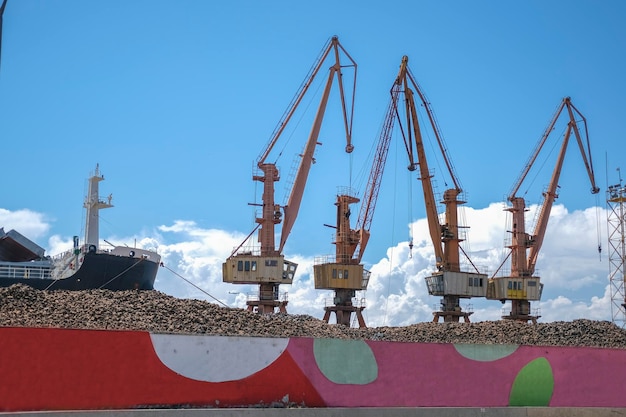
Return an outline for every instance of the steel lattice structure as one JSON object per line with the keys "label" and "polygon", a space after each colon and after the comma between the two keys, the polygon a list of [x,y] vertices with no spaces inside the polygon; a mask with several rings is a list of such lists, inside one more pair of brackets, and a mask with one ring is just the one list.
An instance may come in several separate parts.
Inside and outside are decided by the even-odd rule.
{"label": "steel lattice structure", "polygon": [[608,227],[609,263],[609,275],[611,294],[611,306],[612,322],[621,327],[626,327],[626,297],[625,290],[626,272],[624,268],[624,261],[626,257],[625,235],[626,215],[626,187],[622,186],[621,178],[620,183],[615,185],[609,186],[607,192],[607,204],[608,208],[607,219]]}

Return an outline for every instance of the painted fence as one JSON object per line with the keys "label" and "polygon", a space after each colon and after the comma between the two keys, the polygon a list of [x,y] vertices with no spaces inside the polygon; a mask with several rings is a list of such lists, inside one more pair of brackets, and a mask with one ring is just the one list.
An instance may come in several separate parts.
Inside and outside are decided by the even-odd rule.
{"label": "painted fence", "polygon": [[501,345],[455,345],[301,338],[269,338],[158,334],[134,331],[106,331],[32,328],[0,328],[0,411],[79,410],[178,407],[253,407],[292,406],[317,407],[497,407],[520,406],[577,407],[626,407],[626,350],[614,349]]}

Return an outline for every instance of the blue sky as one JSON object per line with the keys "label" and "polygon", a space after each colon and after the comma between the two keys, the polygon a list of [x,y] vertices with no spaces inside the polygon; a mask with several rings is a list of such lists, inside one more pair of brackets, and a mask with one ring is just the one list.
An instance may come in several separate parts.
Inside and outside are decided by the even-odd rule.
{"label": "blue sky", "polygon": [[[626,29],[623,24],[626,6],[622,1],[427,2],[423,1],[267,2],[151,1],[9,0],[4,16],[0,88],[0,132],[2,139],[0,226],[22,230],[52,253],[62,250],[74,234],[83,235],[85,180],[98,162],[106,180],[101,186],[102,193],[112,193],[115,208],[102,212],[101,237],[118,244],[141,244],[158,249],[168,266],[230,305],[244,305],[246,288],[221,283],[220,264],[253,228],[254,203],[261,197],[251,178],[255,161],[324,44],[335,34],[358,65],[353,135],[354,154],[344,154],[337,90],[333,90],[320,138],[323,144],[318,150],[297,221],[285,249],[285,256],[300,263],[298,279],[289,290],[289,312],[320,316],[327,293],[313,290],[310,278],[313,257],[333,252],[332,231],[322,225],[334,222],[336,186],[358,186],[359,172],[368,171],[367,156],[378,138],[391,87],[403,54],[433,107],[466,196],[470,239],[477,260],[493,273],[503,250],[505,198],[563,97],[568,96],[587,119],[597,183],[603,189],[598,198],[589,193],[589,182],[576,147],[570,146],[561,178],[561,190],[537,268],[546,286],[540,306],[544,321],[585,317],[610,320],[607,279],[605,188],[615,182],[626,146],[622,132],[626,92]],[[369,324],[396,324],[430,320],[432,307],[439,301],[428,296],[422,278],[432,266],[424,221],[423,199],[416,180],[407,174],[404,151],[394,138],[364,260],[375,273],[366,297]],[[179,297],[205,297],[169,271],[160,270],[156,288]],[[278,165],[286,173],[310,129],[303,118]],[[499,303],[472,300],[476,320],[497,319],[501,313]],[[541,188],[547,185],[553,164],[548,158],[543,170],[533,177],[534,194],[529,191],[529,205],[539,202]],[[410,222],[417,245],[411,259],[406,251]],[[307,103],[309,112],[317,106],[315,95]],[[600,259],[595,249],[599,241],[605,249]],[[602,220],[598,238],[597,215]]]}

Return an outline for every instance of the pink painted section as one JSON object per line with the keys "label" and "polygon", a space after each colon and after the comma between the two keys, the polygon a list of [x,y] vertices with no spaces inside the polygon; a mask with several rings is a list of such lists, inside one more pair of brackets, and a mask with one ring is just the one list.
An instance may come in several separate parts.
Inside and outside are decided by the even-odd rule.
{"label": "pink painted section", "polygon": [[494,361],[485,362],[468,359],[459,354],[453,345],[441,344],[423,344],[388,342],[367,342],[377,358],[379,377],[368,385],[334,384],[325,377],[316,364],[313,354],[313,339],[292,339],[288,350],[329,407],[404,407],[504,407],[509,405],[509,397],[514,380],[521,369],[532,360],[542,357],[548,360],[552,368],[554,380],[554,391],[549,405],[560,407],[626,407],[624,391],[626,384],[626,350],[584,348],[540,347],[521,346],[513,354]]}
{"label": "pink painted section", "polygon": [[[167,367],[156,355],[149,332],[69,330],[24,328],[0,328],[0,411],[59,410],[125,408],[152,406],[204,406],[221,407],[269,405],[275,402],[300,404],[309,407],[508,407],[514,382],[523,368],[541,357],[550,364],[540,369],[542,383],[535,386],[550,387],[546,396],[551,407],[626,407],[626,350],[583,348],[535,347],[522,346],[497,360],[475,360],[462,356],[453,345],[382,342],[364,342],[361,351],[367,353],[354,360],[339,360],[339,366],[329,368],[323,349],[317,351],[319,364],[314,353],[315,339],[291,338],[282,353],[267,363],[266,367],[237,380],[221,382],[201,381],[184,376]],[[270,339],[242,338],[236,355],[254,355],[259,343],[276,343]],[[185,369],[196,361],[206,361],[211,349],[223,345],[212,335],[202,341],[207,347],[199,357],[189,354],[189,364],[182,363]],[[188,343],[188,338],[173,336],[168,342],[173,350]],[[527,390],[535,385],[532,373],[531,380],[525,379],[526,388],[516,391],[516,400],[523,399]],[[355,383],[333,383],[346,367],[345,377],[354,378]],[[329,345],[341,352],[341,340]],[[212,367],[206,366],[207,378],[220,377],[210,374]],[[475,345],[476,351],[485,352],[484,346]]]}
{"label": "pink painted section", "polygon": [[[383,406],[441,406],[454,407],[458,406],[473,407],[507,406],[510,388],[516,373],[512,368],[520,369],[529,359],[521,356],[514,362],[504,360],[488,363],[467,360],[457,353],[453,345],[372,342],[368,343],[378,361],[378,378],[369,385],[338,385],[331,382],[324,376],[317,366],[313,355],[313,339],[294,339],[288,350],[316,388],[328,406],[364,406],[368,407]],[[480,381],[490,381],[489,386],[480,383]]]}
{"label": "pink painted section", "polygon": [[559,407],[626,407],[626,350],[590,348],[556,348],[534,349],[536,354],[546,351],[544,356],[552,366],[555,382],[554,392],[550,406]]}

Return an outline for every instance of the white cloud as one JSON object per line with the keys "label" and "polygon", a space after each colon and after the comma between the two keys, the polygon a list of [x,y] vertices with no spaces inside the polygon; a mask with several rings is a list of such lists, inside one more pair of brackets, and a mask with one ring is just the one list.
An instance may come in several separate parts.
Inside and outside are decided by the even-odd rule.
{"label": "white cloud", "polygon": [[[605,292],[607,269],[606,261],[599,263],[597,252],[584,247],[591,241],[596,248],[596,208],[570,213],[561,205],[554,208],[547,234],[537,266],[545,284],[544,301],[532,304],[533,309],[541,309],[542,321],[565,320],[583,317],[597,319],[610,320],[610,294]],[[367,306],[363,313],[369,326],[391,325],[396,326],[432,320],[432,313],[440,301],[438,297],[429,297],[423,279],[431,272],[434,259],[432,247],[428,239],[418,237],[428,236],[426,220],[421,218],[411,227],[415,231],[414,248],[409,252],[408,242],[401,242],[386,251],[386,255],[369,267],[372,273],[368,289],[356,297],[364,297]],[[173,225],[158,228],[177,243],[160,245],[161,252],[171,265],[175,263],[177,270],[218,298],[240,308],[245,305],[245,296],[240,293],[256,292],[255,286],[226,284],[221,281],[221,263],[229,254],[228,248],[235,246],[243,237],[221,231],[200,229],[192,222],[177,222]],[[503,203],[494,203],[483,209],[465,208],[465,217],[472,226],[466,250],[481,271],[495,272],[504,257],[505,227],[506,216]],[[312,278],[313,259],[296,255],[285,254],[287,258],[299,264],[294,285],[281,287],[281,291],[288,291],[288,311],[293,314],[307,314],[321,318],[333,295],[331,290],[315,290]],[[491,300],[471,299],[461,303],[466,310],[473,311],[472,321],[498,320],[503,313],[510,311],[510,305]],[[529,216],[538,209],[531,206]],[[604,210],[599,210],[599,216],[605,216]]]}
{"label": "white cloud", "polygon": [[38,239],[46,235],[50,228],[48,221],[44,215],[27,209],[12,211],[0,208],[0,227],[3,227],[6,232],[13,229],[32,240]]}
{"label": "white cloud", "polygon": [[540,308],[543,321],[551,322],[552,321],[567,321],[581,318],[585,318],[595,320],[611,320],[611,297],[609,285],[606,285],[603,292],[593,296],[588,300],[583,299],[573,300],[560,295],[555,298],[540,302]]}
{"label": "white cloud", "polygon": [[60,254],[68,250],[71,250],[73,246],[73,239],[68,237],[62,237],[58,235],[52,235],[48,240],[48,248],[46,251],[48,255],[55,255]]}
{"label": "white cloud", "polygon": [[[611,297],[608,282],[608,254],[604,253],[601,260],[597,254],[598,224],[606,225],[606,213],[604,209],[591,208],[570,213],[563,206],[557,205],[553,208],[546,236],[537,265],[537,271],[545,285],[542,302],[533,302],[532,309],[539,309],[542,321],[570,320],[580,318],[611,320]],[[180,298],[197,298],[245,309],[247,296],[257,291],[256,286],[222,283],[222,263],[245,237],[243,233],[234,233],[222,230],[201,228],[193,221],[178,220],[169,225],[163,225],[152,231],[143,231],[140,235],[125,237],[110,236],[105,239],[112,242],[133,242],[139,247],[158,250],[166,267],[159,270],[155,289]],[[364,318],[369,326],[397,326],[432,320],[433,314],[441,299],[428,295],[423,278],[432,272],[435,254],[429,241],[426,219],[419,219],[410,227],[414,232],[414,246],[411,251],[407,242],[399,242],[367,267],[371,272],[368,290],[356,295],[365,300]],[[471,226],[464,247],[482,273],[494,274],[506,252],[504,247],[506,214],[503,203],[494,203],[483,209],[464,207],[464,217]],[[323,318],[324,306],[332,303],[333,291],[315,290],[312,276],[314,260],[310,257],[287,253],[286,258],[299,264],[293,285],[282,285],[281,292],[288,292],[288,312]],[[44,215],[26,210],[13,212],[0,208],[0,225],[9,226],[30,238],[42,238],[49,229]],[[473,311],[472,321],[497,320],[510,310],[510,305],[491,300],[471,299],[460,302],[465,311]],[[71,239],[55,235],[47,238],[51,254],[71,248]],[[529,216],[538,209],[530,206]]]}
{"label": "white cloud", "polygon": [[156,289],[178,297],[189,298],[207,298],[205,293],[195,287],[199,287],[224,303],[239,307],[245,306],[244,294],[250,291],[246,288],[236,288],[232,285],[222,282],[222,264],[232,251],[245,237],[241,234],[232,234],[225,231],[214,229],[202,229],[193,221],[176,220],[172,226],[159,226],[156,248],[161,256],[165,267],[160,270],[155,285]]}

